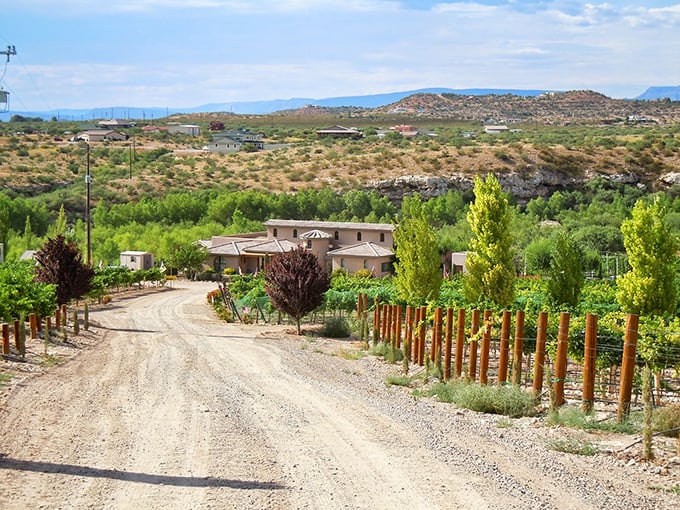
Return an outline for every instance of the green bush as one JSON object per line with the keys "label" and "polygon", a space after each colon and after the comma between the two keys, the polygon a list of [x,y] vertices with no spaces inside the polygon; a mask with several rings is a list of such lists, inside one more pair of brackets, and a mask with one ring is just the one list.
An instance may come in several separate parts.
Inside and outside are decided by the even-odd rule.
{"label": "green bush", "polygon": [[516,386],[489,386],[459,381],[454,381],[447,383],[437,383],[428,391],[429,396],[436,396],[440,401],[453,403],[457,406],[475,411],[512,417],[531,416],[535,414],[535,402],[531,394]]}
{"label": "green bush", "polygon": [[654,432],[660,432],[669,437],[678,437],[680,425],[680,403],[675,403],[657,409],[654,411],[652,419],[652,428]]}
{"label": "green bush", "polygon": [[348,320],[342,316],[333,316],[326,319],[324,323],[322,332],[323,336],[331,338],[342,338],[349,337],[351,333],[351,327]]}

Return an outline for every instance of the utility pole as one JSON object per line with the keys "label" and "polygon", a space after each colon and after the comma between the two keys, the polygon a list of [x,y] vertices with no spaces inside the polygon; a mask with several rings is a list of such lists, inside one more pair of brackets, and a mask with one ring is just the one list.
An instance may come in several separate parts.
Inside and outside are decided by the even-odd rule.
{"label": "utility pole", "polygon": [[130,147],[129,164],[129,179],[131,180],[132,178],[133,166],[135,159],[135,138],[133,135],[132,139],[132,143]]}
{"label": "utility pole", "polygon": [[7,49],[8,50],[0,51],[0,55],[6,55],[6,61],[9,62],[10,60],[10,56],[13,55],[17,55],[16,50],[14,45],[9,45],[8,44]]}
{"label": "utility pole", "polygon": [[89,267],[91,267],[91,225],[90,202],[91,183],[90,166],[90,147],[88,142],[87,147],[87,169],[85,178],[86,190],[86,215],[87,243],[87,247],[86,262]]}

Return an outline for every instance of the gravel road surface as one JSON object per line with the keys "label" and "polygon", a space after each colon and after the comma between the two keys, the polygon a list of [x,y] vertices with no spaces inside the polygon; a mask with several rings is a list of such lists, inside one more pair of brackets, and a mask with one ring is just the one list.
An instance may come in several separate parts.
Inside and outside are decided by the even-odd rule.
{"label": "gravel road surface", "polygon": [[534,418],[515,420],[471,412],[427,398],[415,398],[409,389],[384,385],[385,377],[399,368],[369,355],[358,359],[345,354],[359,349],[353,341],[293,335],[290,326],[225,324],[216,318],[204,298],[215,284],[178,282],[174,288],[121,297],[90,312],[91,329],[72,341],[75,354],[56,366],[19,374],[2,393],[0,416],[0,508],[7,509],[312,509],[680,509],[680,497],[661,488],[680,486],[680,461],[669,452],[663,462],[642,463],[628,449],[626,457],[616,453],[636,438],[611,436],[588,438],[602,445],[604,453],[586,457],[557,452],[547,447],[551,440],[585,433],[546,426]]}

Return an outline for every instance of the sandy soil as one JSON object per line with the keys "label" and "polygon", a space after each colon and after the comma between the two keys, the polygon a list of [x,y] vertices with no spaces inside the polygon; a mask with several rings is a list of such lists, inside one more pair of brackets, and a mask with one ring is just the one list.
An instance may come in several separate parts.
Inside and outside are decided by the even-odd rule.
{"label": "sandy soil", "polygon": [[408,389],[384,386],[384,376],[396,369],[370,356],[354,360],[340,354],[357,348],[351,341],[293,336],[287,326],[226,324],[216,320],[204,297],[214,284],[184,282],[172,289],[137,294],[132,298],[116,297],[110,304],[90,312],[91,328],[65,346],[49,345],[56,366],[22,370],[3,391],[0,428],[0,508],[19,509],[133,508],[137,509],[310,508],[422,509],[448,508],[679,508],[680,498],[657,488],[677,485],[678,466],[656,470],[610,455],[582,457],[547,451],[544,436],[556,433],[525,419],[500,429],[500,418],[480,415],[427,399],[414,399]]}

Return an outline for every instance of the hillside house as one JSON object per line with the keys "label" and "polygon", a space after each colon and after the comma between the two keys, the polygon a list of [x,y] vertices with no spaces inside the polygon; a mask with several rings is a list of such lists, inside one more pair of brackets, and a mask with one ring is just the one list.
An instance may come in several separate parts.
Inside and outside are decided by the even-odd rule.
{"label": "hillside house", "polygon": [[264,267],[269,258],[279,253],[289,251],[301,245],[313,252],[328,272],[342,267],[351,273],[361,269],[371,270],[377,277],[391,273],[394,259],[393,244],[394,225],[390,224],[288,220],[271,219],[264,223],[267,232],[229,236],[214,236],[209,240],[199,241],[209,252],[208,263],[215,271],[221,273],[226,268],[231,268],[238,273],[254,273]]}
{"label": "hillside house", "polygon": [[335,125],[330,127],[317,130],[316,133],[319,137],[326,137],[345,138],[358,139],[363,137],[363,133],[355,128],[347,128],[339,125]]}
{"label": "hillside house", "polygon": [[109,120],[102,120],[97,123],[97,127],[98,126],[103,129],[117,129],[130,128],[136,124],[127,120],[115,119],[111,119]]}
{"label": "hillside house", "polygon": [[125,134],[113,130],[101,129],[94,129],[81,132],[73,137],[72,141],[77,141],[79,140],[87,142],[116,141],[122,141],[127,140],[128,136]]}
{"label": "hillside house", "polygon": [[257,150],[264,150],[264,142],[262,139],[262,135],[245,130],[232,131],[214,134],[211,142],[204,148],[210,152],[225,153],[237,152],[243,150],[246,146],[250,146]]}
{"label": "hillside house", "polygon": [[120,253],[120,265],[134,271],[135,270],[145,270],[153,268],[154,264],[154,258],[153,253],[141,251],[125,251]]}
{"label": "hillside house", "polygon": [[499,134],[507,132],[509,128],[505,125],[486,125],[488,126],[484,126],[484,132],[487,134]]}
{"label": "hillside house", "polygon": [[170,124],[167,128],[168,134],[182,134],[192,136],[200,136],[200,126],[196,125],[186,124]]}

